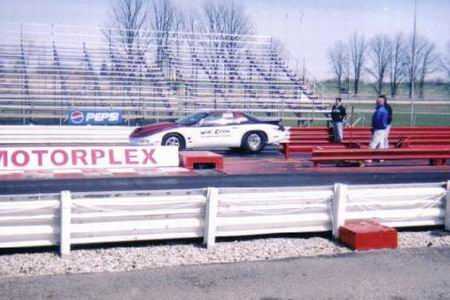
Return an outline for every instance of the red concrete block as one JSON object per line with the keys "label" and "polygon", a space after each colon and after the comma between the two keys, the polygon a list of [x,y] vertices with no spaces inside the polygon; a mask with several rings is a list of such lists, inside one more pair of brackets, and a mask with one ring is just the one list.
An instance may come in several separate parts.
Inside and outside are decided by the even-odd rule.
{"label": "red concrete block", "polygon": [[181,166],[190,169],[194,169],[196,165],[203,164],[212,164],[216,170],[223,170],[224,165],[223,160],[223,156],[219,154],[207,151],[185,151],[180,153],[180,158]]}
{"label": "red concrete block", "polygon": [[397,237],[397,231],[393,228],[385,226],[373,220],[355,220],[344,223],[346,225],[339,227],[339,236],[342,243],[355,250],[385,249],[385,248],[396,249],[398,244]]}

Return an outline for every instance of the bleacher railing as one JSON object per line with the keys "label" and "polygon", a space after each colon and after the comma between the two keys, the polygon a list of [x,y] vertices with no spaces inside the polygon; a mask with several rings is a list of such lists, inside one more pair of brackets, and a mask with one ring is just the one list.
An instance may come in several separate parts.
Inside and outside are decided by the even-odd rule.
{"label": "bleacher railing", "polygon": [[154,32],[146,31],[134,32],[134,42],[126,44],[120,41],[120,30],[113,28],[86,28],[71,26],[36,24],[7,24],[0,29],[2,40],[0,44],[0,118],[3,123],[21,123],[55,121],[61,123],[68,109],[93,109],[106,107],[123,110],[125,118],[130,121],[150,121],[156,119],[170,119],[201,109],[217,110],[222,109],[244,110],[264,117],[279,116],[297,120],[326,119],[323,113],[324,107],[305,80],[296,74],[295,70],[274,45],[271,37],[252,35],[235,35],[195,32]]}

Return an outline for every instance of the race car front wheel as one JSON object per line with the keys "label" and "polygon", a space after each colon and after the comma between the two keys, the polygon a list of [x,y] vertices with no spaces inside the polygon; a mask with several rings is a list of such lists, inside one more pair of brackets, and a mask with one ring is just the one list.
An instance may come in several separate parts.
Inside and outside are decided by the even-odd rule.
{"label": "race car front wheel", "polygon": [[257,153],[261,151],[265,147],[266,141],[264,134],[260,132],[249,132],[244,136],[243,141],[243,148],[247,151],[253,153]]}
{"label": "race car front wheel", "polygon": [[177,134],[169,134],[163,137],[162,144],[164,146],[177,146],[179,150],[184,150],[185,148],[185,142],[183,137]]}

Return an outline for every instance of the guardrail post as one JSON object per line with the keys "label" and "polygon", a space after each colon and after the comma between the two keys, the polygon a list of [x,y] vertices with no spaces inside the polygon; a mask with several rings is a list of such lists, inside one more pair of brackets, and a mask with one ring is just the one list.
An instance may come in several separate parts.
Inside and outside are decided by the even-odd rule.
{"label": "guardrail post", "polygon": [[216,234],[216,222],[218,207],[218,195],[219,193],[217,188],[208,187],[207,191],[206,208],[205,218],[204,233],[204,239],[203,243],[209,248],[214,246],[215,242]]}
{"label": "guardrail post", "polygon": [[60,253],[61,257],[70,255],[71,247],[71,212],[72,200],[70,191],[62,191],[60,195],[60,209],[61,207],[60,216]]}
{"label": "guardrail post", "polygon": [[345,217],[346,211],[346,203],[347,199],[348,189],[347,185],[336,183],[334,186],[334,197],[332,203],[332,233],[334,238],[339,239],[339,228],[345,223],[346,215]]}
{"label": "guardrail post", "polygon": [[448,180],[446,186],[447,194],[446,192],[445,205],[446,209],[444,219],[445,217],[445,229],[448,231],[450,231],[450,180]]}

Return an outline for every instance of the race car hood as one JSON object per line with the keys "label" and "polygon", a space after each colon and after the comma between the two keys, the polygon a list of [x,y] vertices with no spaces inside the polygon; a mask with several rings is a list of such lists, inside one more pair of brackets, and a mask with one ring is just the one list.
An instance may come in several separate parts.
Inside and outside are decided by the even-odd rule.
{"label": "race car hood", "polygon": [[146,137],[160,132],[165,130],[179,127],[180,126],[175,123],[167,122],[162,122],[164,123],[160,123],[152,124],[141,127],[136,128],[131,134],[130,137],[133,138],[142,137]]}

